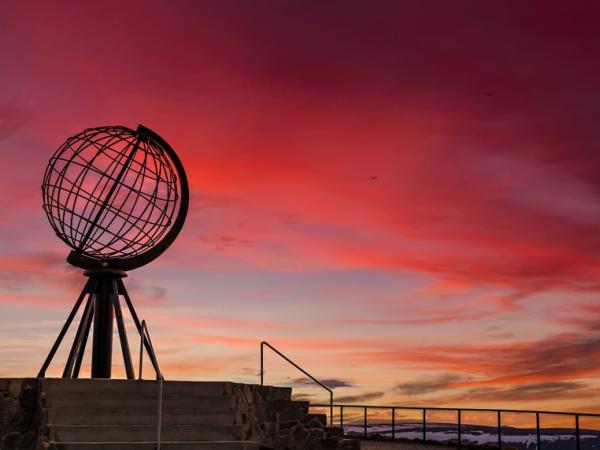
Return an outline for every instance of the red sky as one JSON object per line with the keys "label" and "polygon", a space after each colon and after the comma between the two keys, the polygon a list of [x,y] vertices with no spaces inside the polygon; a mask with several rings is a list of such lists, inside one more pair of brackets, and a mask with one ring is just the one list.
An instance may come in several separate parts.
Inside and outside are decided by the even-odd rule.
{"label": "red sky", "polygon": [[[256,380],[258,341],[267,339],[336,387],[336,398],[382,404],[418,404],[537,408],[600,411],[598,375],[600,371],[600,181],[599,170],[600,64],[599,6],[597,2],[357,1],[250,1],[57,3],[8,1],[0,5],[0,146],[3,174],[0,186],[0,376],[34,376],[84,279],[64,262],[69,250],[53,234],[41,208],[40,186],[46,161],[65,138],[90,126],[143,123],[165,137],[180,154],[192,185],[190,217],[178,241],[158,262],[130,274],[127,280],[140,312],[149,321],[168,378]],[[297,374],[270,358],[267,382],[300,382]]]}

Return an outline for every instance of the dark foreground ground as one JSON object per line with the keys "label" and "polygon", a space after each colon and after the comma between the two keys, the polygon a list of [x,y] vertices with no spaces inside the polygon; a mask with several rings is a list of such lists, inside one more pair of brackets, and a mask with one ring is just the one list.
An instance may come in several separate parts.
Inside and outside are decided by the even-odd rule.
{"label": "dark foreground ground", "polygon": [[430,445],[418,443],[396,442],[374,441],[363,441],[361,446],[361,450],[430,450],[442,450],[450,448],[456,449],[456,447],[446,447],[438,445]]}

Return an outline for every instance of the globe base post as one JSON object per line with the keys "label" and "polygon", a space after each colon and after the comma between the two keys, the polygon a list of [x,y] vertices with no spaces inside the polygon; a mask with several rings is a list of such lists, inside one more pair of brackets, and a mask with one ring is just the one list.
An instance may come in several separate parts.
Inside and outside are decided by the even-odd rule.
{"label": "globe base post", "polygon": [[111,279],[115,275],[105,274],[101,274],[95,276],[99,279],[99,286],[96,292],[94,308],[94,322],[93,345],[91,373],[91,378],[111,378],[112,360],[113,330],[114,312],[114,298],[115,294],[112,290],[112,284]]}

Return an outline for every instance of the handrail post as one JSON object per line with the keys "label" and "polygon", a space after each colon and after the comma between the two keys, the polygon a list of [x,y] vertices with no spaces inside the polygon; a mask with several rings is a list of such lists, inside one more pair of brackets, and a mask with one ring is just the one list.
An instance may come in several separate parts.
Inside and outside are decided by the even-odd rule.
{"label": "handrail post", "polygon": [[537,444],[537,449],[535,450],[541,450],[541,439],[540,420],[540,413],[538,412],[536,412],[536,424]]}
{"label": "handrail post", "polygon": [[579,418],[579,414],[575,414],[576,435],[576,450],[580,450],[580,429]]}
{"label": "handrail post", "polygon": [[[156,450],[161,450],[162,419],[163,397],[163,385],[164,379],[157,362],[155,366],[158,385],[158,400],[156,442]],[[151,358],[150,351],[154,354],[154,349],[149,334],[145,320],[142,320],[140,328],[140,344],[139,367],[139,376],[138,378],[141,382],[143,371],[143,361],[144,347],[147,341],[149,354]]]}
{"label": "handrail post", "polygon": [[261,342],[260,349],[260,383],[262,387],[264,384],[264,346],[265,342]]}
{"label": "handrail post", "polygon": [[330,427],[333,427],[333,391],[330,391]]}
{"label": "handrail post", "polygon": [[145,320],[143,320],[141,325],[140,334],[140,342],[139,363],[139,374],[138,379],[140,380],[142,379],[143,365],[143,352],[145,341],[145,334],[144,329],[145,331],[146,325]]}
{"label": "handrail post", "polygon": [[158,413],[157,434],[157,450],[160,450],[161,446],[162,421],[163,389],[163,378],[161,375],[158,380],[159,384],[159,390],[158,409]]}
{"label": "handrail post", "polygon": [[461,446],[462,428],[462,420],[461,416],[462,410],[458,408],[457,413],[457,426],[458,424],[457,446],[460,450]]}
{"label": "handrail post", "polygon": [[[539,411],[540,410],[510,409],[464,408],[438,407],[410,406],[404,405],[388,406],[334,403],[333,408],[340,408],[340,426],[344,433],[344,408],[350,408],[363,409],[364,413],[362,436],[368,437],[368,408],[392,410],[392,430],[391,435],[392,439],[396,439],[397,435],[396,430],[397,419],[396,410],[410,410],[415,412],[422,411],[422,440],[427,442],[427,411],[443,411],[448,412],[453,411],[457,411],[457,423],[458,433],[457,446],[462,447],[462,436],[464,429],[464,417],[463,412],[473,411],[489,413],[496,413],[497,417],[497,431],[498,435],[497,442],[498,448],[502,449],[503,444],[502,439],[502,415],[505,413],[519,413],[535,415],[537,446],[536,450],[541,450],[543,444],[542,440],[541,415],[554,415],[574,417],[575,421],[574,427],[574,431],[576,443],[576,450],[582,450],[581,437],[582,429],[581,418],[600,418],[600,413],[569,412],[565,412],[545,410]],[[331,404],[316,404],[311,406],[322,408],[327,408]],[[584,427],[583,432],[588,431]]]}
{"label": "handrail post", "polygon": [[497,410],[497,418],[498,438],[498,448],[502,450],[501,426],[502,428],[501,417],[501,411],[499,410]]}

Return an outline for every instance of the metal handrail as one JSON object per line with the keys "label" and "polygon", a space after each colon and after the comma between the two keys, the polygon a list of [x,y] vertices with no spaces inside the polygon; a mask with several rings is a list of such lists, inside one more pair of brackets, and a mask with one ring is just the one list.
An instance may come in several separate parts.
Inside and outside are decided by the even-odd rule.
{"label": "metal handrail", "polygon": [[162,417],[163,401],[163,386],[164,378],[157,361],[154,349],[147,326],[145,320],[142,320],[140,330],[140,344],[139,367],[139,380],[142,380],[144,346],[147,342],[149,354],[151,351],[152,359],[156,362],[155,367],[158,384],[158,408],[156,449],[160,450],[161,446]]}
{"label": "metal handrail", "polygon": [[391,410],[392,414],[391,431],[392,435],[392,439],[396,439],[396,410],[413,410],[422,411],[422,441],[427,441],[427,411],[448,411],[457,413],[457,447],[460,448],[462,444],[462,412],[484,412],[495,413],[497,417],[497,422],[498,448],[502,449],[502,413],[514,413],[535,414],[536,422],[536,431],[537,445],[536,450],[541,450],[541,445],[542,441],[541,436],[540,415],[561,415],[574,417],[575,423],[575,428],[576,450],[581,450],[580,439],[580,417],[591,417],[600,418],[600,413],[585,413],[537,410],[501,409],[477,408],[428,407],[410,406],[382,406],[343,404],[326,405],[324,404],[316,404],[310,406],[320,408],[329,407],[332,412],[331,406],[340,409],[340,427],[344,430],[344,408],[359,408],[363,409],[363,435],[366,439],[368,435],[368,409],[375,409],[380,410],[382,409]]}
{"label": "metal handrail", "polygon": [[269,348],[278,355],[290,364],[307,376],[313,381],[320,386],[329,392],[330,400],[330,426],[333,426],[333,390],[328,387],[320,381],[307,372],[286,356],[267,342],[263,340],[260,345],[260,374],[261,386],[265,385],[264,384],[264,348],[265,346]]}

